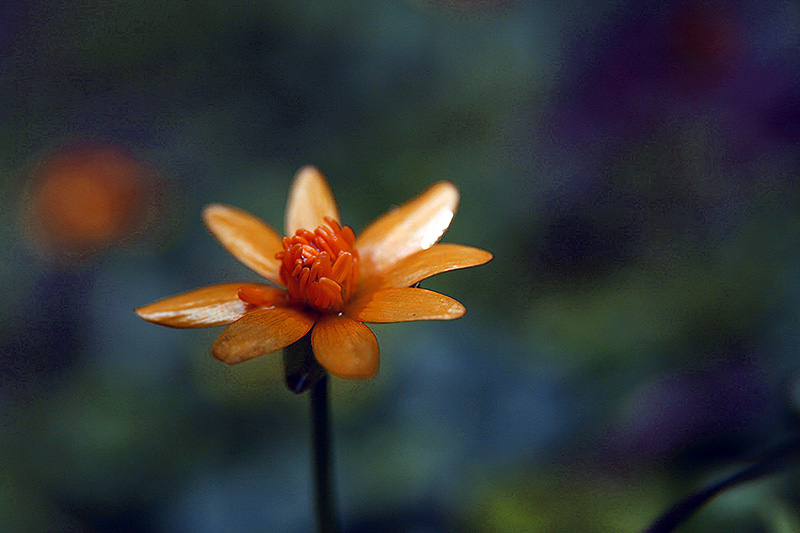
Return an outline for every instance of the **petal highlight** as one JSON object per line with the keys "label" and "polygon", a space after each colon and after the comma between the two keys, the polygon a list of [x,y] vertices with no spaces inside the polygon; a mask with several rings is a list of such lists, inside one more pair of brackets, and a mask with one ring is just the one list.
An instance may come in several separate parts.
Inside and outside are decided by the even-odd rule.
{"label": "petal highlight", "polygon": [[211,232],[230,253],[246,266],[267,279],[281,285],[279,274],[280,262],[275,258],[275,254],[282,250],[282,238],[275,230],[258,218],[243,210],[220,204],[211,204],[204,209],[203,218],[207,227]]}
{"label": "petal highlight", "polygon": [[377,373],[379,362],[379,349],[377,341],[373,333],[367,326],[344,315],[326,315],[317,322],[311,333],[311,340],[314,354],[320,364],[332,374],[340,378],[359,379],[371,378]]}
{"label": "petal highlight", "polygon": [[437,244],[427,249],[422,250],[408,256],[392,265],[386,270],[366,279],[356,294],[364,294],[387,288],[409,287],[434,275],[445,272],[484,264],[493,258],[492,253],[476,248],[454,244]]}
{"label": "petal highlight", "polygon": [[459,318],[466,312],[464,306],[457,301],[444,295],[428,290],[416,288],[389,288],[355,298],[346,308],[345,313],[357,321],[380,323],[401,322],[423,320],[447,320]]}
{"label": "petal highlight", "polygon": [[420,250],[427,249],[437,242],[449,226],[455,214],[459,200],[459,192],[451,182],[442,181],[435,184],[414,199],[390,211],[373,222],[357,237],[356,246],[360,254],[362,263],[362,276],[367,277],[382,271],[394,263]]}
{"label": "petal highlight", "polygon": [[228,324],[241,318],[248,308],[247,304],[238,298],[239,287],[248,286],[262,287],[281,292],[277,289],[263,285],[242,283],[225,283],[201,288],[163,299],[148,305],[135,309],[136,314],[145,320],[162,325],[178,328],[192,328],[214,326]]}
{"label": "petal highlight", "polygon": [[315,166],[305,166],[296,173],[290,190],[285,217],[285,230],[287,236],[293,236],[298,229],[305,229],[312,231],[324,222],[325,217],[331,217],[339,223],[340,219],[338,209],[334,196],[324,176]]}
{"label": "petal highlight", "polygon": [[314,323],[314,316],[292,307],[274,307],[259,309],[248,313],[243,317],[226,328],[212,346],[212,354],[218,359],[229,364],[237,364],[275,351],[285,347],[297,341],[310,330]]}

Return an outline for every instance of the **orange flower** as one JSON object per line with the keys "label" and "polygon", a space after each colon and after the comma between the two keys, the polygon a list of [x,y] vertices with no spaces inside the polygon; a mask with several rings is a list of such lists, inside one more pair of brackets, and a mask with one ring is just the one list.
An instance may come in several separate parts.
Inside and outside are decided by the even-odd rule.
{"label": "orange flower", "polygon": [[147,164],[117,145],[93,142],[73,142],[52,151],[36,162],[32,167],[21,213],[23,230],[26,237],[36,248],[57,259],[68,262],[86,259],[111,246],[124,242],[152,221],[148,215],[155,191],[154,172]]}
{"label": "orange flower", "polygon": [[290,346],[311,331],[311,343],[316,360],[333,375],[344,378],[369,378],[377,374],[379,350],[376,338],[364,322],[383,323],[422,320],[447,320],[461,317],[466,310],[459,302],[436,292],[414,287],[419,281],[442,272],[484,264],[493,257],[488,251],[454,244],[436,244],[451,223],[460,195],[453,184],[439,181],[417,197],[375,220],[357,238],[350,227],[340,225],[336,201],[323,175],[315,167],[303,167],[295,176],[289,196],[285,221],[287,237],[282,238],[271,227],[245,211],[216,203],[205,208],[203,215],[206,226],[233,256],[277,286],[252,283],[227,283],[201,288],[135,309],[143,319],[169,327],[186,328],[230,324],[211,347],[215,358],[233,365]]}

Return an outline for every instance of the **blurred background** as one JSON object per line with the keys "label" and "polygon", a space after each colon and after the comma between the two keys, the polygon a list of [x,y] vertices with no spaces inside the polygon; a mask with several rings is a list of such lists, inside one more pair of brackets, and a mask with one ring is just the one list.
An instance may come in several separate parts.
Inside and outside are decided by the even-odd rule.
{"label": "blurred background", "polygon": [[[329,178],[345,221],[358,232],[371,220],[440,179],[452,180],[462,191],[460,210],[444,240],[489,249],[496,257],[487,266],[441,275],[424,283],[463,302],[469,311],[460,321],[375,325],[382,358],[379,377],[367,382],[332,381],[335,449],[343,525],[346,532],[630,532],[640,530],[691,489],[728,474],[769,446],[795,434],[800,411],[800,2],[775,0],[634,2],[487,0],[125,2],[116,0],[30,1],[0,4],[0,254],[0,529],[5,531],[304,532],[314,528],[308,396],[294,396],[283,385],[278,353],[231,368],[211,358],[210,346],[222,328],[185,331],[153,326],[133,315],[132,308],[206,284],[260,279],[228,254],[203,227],[199,213],[206,203],[221,202],[247,209],[280,230],[291,177],[300,166],[314,163]],[[721,495],[693,518],[682,531],[800,532],[800,476],[796,467]]]}

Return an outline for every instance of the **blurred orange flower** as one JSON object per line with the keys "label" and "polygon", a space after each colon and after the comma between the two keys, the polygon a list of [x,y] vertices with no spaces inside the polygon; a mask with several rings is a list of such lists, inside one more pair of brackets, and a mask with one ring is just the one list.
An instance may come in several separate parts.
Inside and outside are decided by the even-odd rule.
{"label": "blurred orange flower", "polygon": [[288,236],[283,238],[264,222],[242,210],[216,203],[205,208],[203,215],[206,226],[233,256],[277,286],[252,283],[227,283],[201,288],[136,309],[136,313],[146,320],[169,327],[188,328],[230,324],[213,344],[213,356],[232,365],[290,346],[309,332],[315,359],[333,375],[344,378],[370,378],[377,373],[379,357],[378,341],[364,322],[381,323],[459,318],[466,310],[459,302],[435,292],[413,286],[422,280],[442,272],[484,264],[493,257],[488,251],[454,244],[436,244],[451,223],[460,197],[455,185],[439,181],[417,197],[377,219],[357,237],[349,226],[340,226],[337,203],[323,175],[314,167],[303,167],[295,176],[288,199],[285,227]]}
{"label": "blurred orange flower", "polygon": [[88,142],[70,144],[48,154],[33,167],[23,205],[23,227],[29,240],[37,247],[59,259],[82,259],[123,240],[145,226],[151,191],[153,171],[143,162],[121,148],[111,144]]}

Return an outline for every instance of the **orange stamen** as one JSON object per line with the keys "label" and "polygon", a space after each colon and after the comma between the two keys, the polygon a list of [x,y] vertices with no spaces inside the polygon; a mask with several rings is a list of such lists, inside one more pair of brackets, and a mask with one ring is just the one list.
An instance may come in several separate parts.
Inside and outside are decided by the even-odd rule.
{"label": "orange stamen", "polygon": [[359,273],[359,257],[355,247],[355,234],[349,226],[341,226],[335,219],[326,216],[325,224],[318,226],[313,232],[305,229],[297,230],[294,236],[283,238],[283,250],[275,255],[280,262],[280,278],[292,300],[318,311],[329,312],[340,312],[354,292]]}
{"label": "orange stamen", "polygon": [[262,287],[252,286],[243,286],[238,289],[238,298],[245,303],[261,306],[270,306],[275,304],[275,294],[268,289]]}

